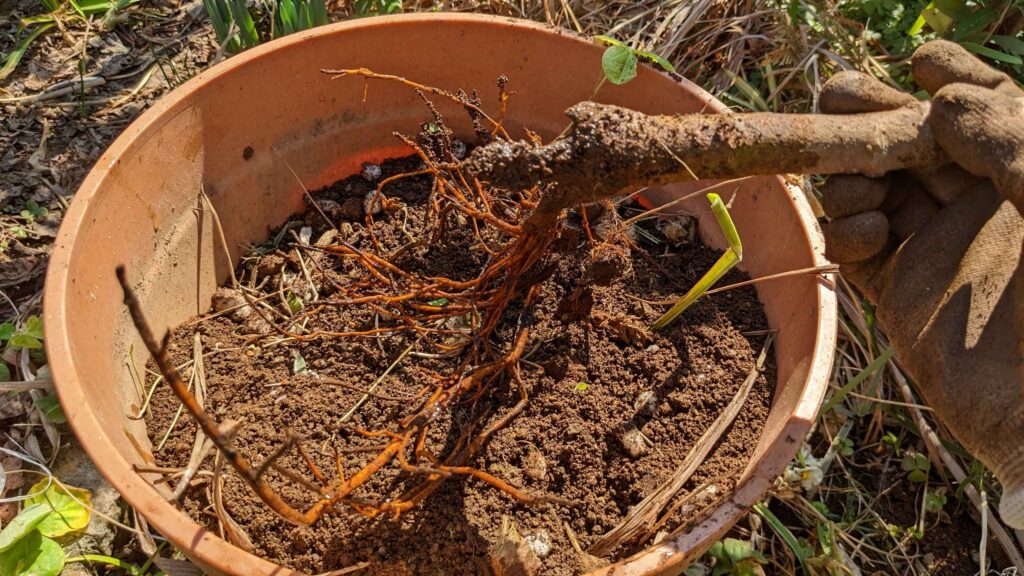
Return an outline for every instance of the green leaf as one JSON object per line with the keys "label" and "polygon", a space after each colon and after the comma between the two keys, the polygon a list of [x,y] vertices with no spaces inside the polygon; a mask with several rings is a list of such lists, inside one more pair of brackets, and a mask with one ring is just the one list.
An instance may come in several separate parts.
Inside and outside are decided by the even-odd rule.
{"label": "green leaf", "polygon": [[1002,35],[996,35],[991,38],[991,41],[1005,50],[1013,54],[1024,55],[1024,40],[1015,37]]}
{"label": "green leaf", "polygon": [[961,46],[971,52],[991,59],[1009,64],[1016,65],[1024,64],[1024,61],[1021,57],[997,51],[972,42],[961,42]]}
{"label": "green leaf", "polygon": [[648,60],[659,66],[663,69],[670,72],[676,72],[675,67],[666,59],[656,54],[645,51],[635,51],[635,54],[640,57]]}
{"label": "green leaf", "polygon": [[8,382],[12,380],[12,374],[9,368],[6,363],[0,360],[0,383],[4,382]]}
{"label": "green leaf", "polygon": [[947,502],[946,490],[945,487],[941,487],[935,490],[930,489],[926,491],[925,500],[925,505],[927,510],[934,513],[937,513],[943,509]]}
{"label": "green leaf", "polygon": [[280,0],[277,7],[277,13],[281,27],[275,32],[278,37],[294,33],[297,29],[297,20],[295,4],[293,0]]}
{"label": "green leaf", "polygon": [[289,309],[292,314],[296,314],[303,309],[304,303],[302,299],[298,296],[292,292],[288,292],[286,298]]}
{"label": "green leaf", "polygon": [[615,45],[607,48],[602,57],[602,68],[606,78],[612,83],[616,85],[621,85],[630,81],[636,76],[637,62],[636,54],[630,49],[624,46]]}
{"label": "green leaf", "polygon": [[433,306],[441,307],[446,306],[450,301],[446,298],[439,298],[428,302],[428,305]]}
{"label": "green leaf", "polygon": [[33,404],[42,412],[47,421],[60,424],[67,423],[67,418],[62,409],[57,397],[52,395],[49,395],[33,400]]}
{"label": "green leaf", "polygon": [[62,572],[65,561],[65,555],[60,545],[53,540],[43,536],[37,531],[33,531],[10,548],[0,554],[0,573],[4,576],[57,576]]}
{"label": "green leaf", "polygon": [[821,413],[826,413],[841,402],[845,398],[848,393],[885,365],[894,354],[894,349],[890,346],[870,363],[858,374],[833,395],[821,410]]}
{"label": "green leaf", "polygon": [[962,18],[956,18],[956,25],[953,36],[954,40],[962,41],[970,38],[974,35],[988,27],[998,17],[995,11],[988,9],[980,9],[967,14]]}
{"label": "green leaf", "polygon": [[589,385],[585,382],[579,382],[575,387],[575,391],[580,393],[584,392],[589,389]]}
{"label": "green leaf", "polygon": [[960,21],[970,17],[972,13],[967,6],[966,0],[934,0],[932,3],[936,9],[945,15],[955,20]]}
{"label": "green leaf", "polygon": [[616,46],[627,47],[625,43],[611,37],[603,35],[596,35],[592,37],[594,41],[602,45],[609,46]]}
{"label": "green leaf", "polygon": [[922,11],[921,16],[933,31],[940,35],[946,34],[953,24],[954,20],[942,12],[936,7],[927,7]]}
{"label": "green leaf", "polygon": [[226,5],[223,0],[203,0],[204,7],[214,29],[219,43],[223,44],[227,39],[230,26],[230,19]]}
{"label": "green leaf", "polygon": [[42,321],[37,315],[28,316],[23,332],[26,334],[38,339],[42,340],[44,335]]}
{"label": "green leaf", "polygon": [[23,333],[17,333],[9,342],[10,346],[14,348],[37,349],[41,348],[42,344],[38,339],[30,335]]}
{"label": "green leaf", "polygon": [[55,25],[52,21],[41,25],[20,41],[15,46],[8,54],[3,66],[0,69],[0,80],[2,80],[12,73],[30,46],[37,38]]}
{"label": "green leaf", "polygon": [[0,532],[0,552],[5,552],[30,533],[34,531],[37,525],[43,521],[49,514],[51,510],[47,505],[35,505],[33,506],[27,506],[6,526]]}
{"label": "green leaf", "polygon": [[31,497],[26,500],[26,505],[39,504],[50,507],[51,512],[37,527],[38,531],[47,537],[57,537],[86,528],[90,520],[91,493],[84,489],[61,485],[56,482],[51,482],[49,487],[45,486],[49,480],[45,478],[28,490]]}
{"label": "green leaf", "polygon": [[246,48],[250,48],[259,44],[259,37],[252,17],[248,10],[245,0],[229,0],[229,6],[232,18],[238,28],[238,34],[242,44]]}
{"label": "green leaf", "polygon": [[804,566],[806,559],[813,555],[813,550],[805,543],[798,541],[791,531],[762,503],[756,503],[753,508],[780,537],[791,549],[806,574],[808,569]]}
{"label": "green leaf", "polygon": [[302,355],[296,352],[294,357],[293,364],[293,374],[297,375],[307,371],[307,363]]}
{"label": "green leaf", "polygon": [[725,205],[717,194],[709,193],[707,197],[711,204],[713,213],[726,238],[729,247],[712,267],[694,285],[690,290],[673,305],[671,309],[656,321],[652,326],[652,330],[660,329],[666,326],[687,309],[730,270],[742,260],[742,244],[737,230]]}
{"label": "green leaf", "polygon": [[321,26],[329,23],[329,18],[328,11],[325,0],[311,0],[312,13],[314,26]]}
{"label": "green leaf", "polygon": [[5,322],[0,325],[0,340],[8,340],[14,335],[16,330],[14,324],[10,322]]}

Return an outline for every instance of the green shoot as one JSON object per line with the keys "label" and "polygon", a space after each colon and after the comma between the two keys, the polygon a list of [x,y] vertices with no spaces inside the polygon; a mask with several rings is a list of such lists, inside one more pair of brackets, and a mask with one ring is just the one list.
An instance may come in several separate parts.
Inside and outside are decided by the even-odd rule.
{"label": "green shoot", "polygon": [[602,56],[602,67],[604,74],[604,79],[616,85],[621,85],[629,82],[636,76],[637,64],[640,59],[646,60],[670,72],[675,72],[674,66],[662,57],[650,52],[635,49],[620,41],[604,35],[596,35],[593,39],[600,44],[608,46]]}
{"label": "green shoot", "polygon": [[403,13],[403,4],[401,0],[355,0],[352,5],[353,17],[362,17],[391,14]]}
{"label": "green shoot", "polygon": [[323,25],[328,23],[328,17],[327,8],[324,0],[279,0],[275,16],[274,29],[271,35],[275,38]]}
{"label": "green shoot", "polygon": [[726,206],[719,195],[710,192],[707,196],[711,204],[712,210],[726,238],[728,248],[719,259],[703,277],[659,319],[652,326],[653,330],[664,328],[688,308],[737,264],[742,260],[742,244],[739,235]]}
{"label": "green shoot", "polygon": [[727,538],[714,543],[706,554],[714,560],[711,576],[753,576],[764,573],[761,566],[767,563],[766,558],[758,551],[753,548],[750,542],[731,538]]}
{"label": "green shoot", "polygon": [[793,552],[804,571],[804,573],[808,573],[805,564],[806,560],[815,552],[805,541],[798,540],[795,536],[764,503],[759,502],[754,505],[753,510],[764,519],[767,524],[774,530]]}
{"label": "green shoot", "polygon": [[[256,26],[256,21],[245,0],[203,0],[204,7],[214,29],[219,43],[226,52],[234,54],[261,44],[260,34]],[[269,36],[274,39],[329,23],[326,0],[277,0],[272,5],[273,14]]]}
{"label": "green shoot", "polygon": [[19,329],[11,322],[5,322],[0,325],[0,346],[6,341],[8,347],[16,349],[22,348],[31,350],[43,348],[42,341],[44,337],[42,320],[36,314],[28,317],[23,327]]}
{"label": "green shoot", "polygon": [[909,451],[903,454],[901,461],[901,467],[903,471],[907,472],[907,477],[911,482],[918,483],[922,483],[927,480],[931,467],[931,463],[927,455],[917,452]]}
{"label": "green shoot", "polygon": [[51,22],[42,25],[38,27],[20,41],[8,55],[2,67],[0,67],[0,80],[4,79],[13,72],[24,55],[32,43],[41,35],[56,25]]}
{"label": "green shoot", "polygon": [[[40,4],[47,13],[21,19],[18,34],[20,35],[32,28],[15,46],[7,55],[0,70],[0,81],[12,73],[31,45],[38,37],[55,27],[57,22],[66,16],[58,13],[61,6],[57,0],[40,0]],[[138,2],[138,0],[69,0],[68,4],[71,10],[67,16],[87,21],[90,17],[103,15],[105,24],[112,21],[118,11]]]}

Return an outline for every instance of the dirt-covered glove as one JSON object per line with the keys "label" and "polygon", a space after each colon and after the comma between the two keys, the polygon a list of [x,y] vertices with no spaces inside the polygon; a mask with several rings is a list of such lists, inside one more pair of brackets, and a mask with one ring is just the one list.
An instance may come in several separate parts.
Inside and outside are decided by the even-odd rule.
{"label": "dirt-covered glove", "polygon": [[[953,164],[925,170],[893,173],[877,180],[859,176],[832,176],[825,185],[822,205],[831,220],[825,227],[828,257],[841,265],[842,273],[876,305],[878,319],[889,336],[897,356],[937,416],[960,442],[994,472],[1004,487],[999,513],[1008,525],[1024,529],[1024,285],[1022,255],[1024,223],[1024,95],[1011,78],[986,66],[956,44],[939,40],[922,46],[911,60],[914,80],[933,96],[928,124]],[[861,73],[843,72],[826,83],[820,100],[823,113],[835,114],[888,110],[914,103],[914,98]]]}

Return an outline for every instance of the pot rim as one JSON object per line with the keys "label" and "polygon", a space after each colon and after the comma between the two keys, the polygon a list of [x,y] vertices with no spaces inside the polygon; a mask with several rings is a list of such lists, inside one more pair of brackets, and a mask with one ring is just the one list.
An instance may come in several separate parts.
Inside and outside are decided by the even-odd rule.
{"label": "pot rim", "polygon": [[[509,17],[461,13],[410,13],[337,22],[280,38],[245,51],[203,71],[163,97],[128,126],[100,156],[79,187],[62,222],[46,274],[43,304],[45,342],[54,386],[79,442],[102,474],[122,497],[170,542],[191,542],[187,556],[199,559],[203,567],[227,573],[251,574],[300,575],[300,571],[285,568],[233,545],[204,528],[166,501],[111,444],[108,431],[91,410],[81,408],[88,405],[72,355],[72,344],[66,340],[68,318],[65,307],[70,278],[69,267],[76,233],[85,221],[89,205],[98,191],[102,189],[111,171],[135,140],[163,117],[183,105],[209,81],[265,57],[282,48],[351,30],[391,26],[395,24],[450,22],[509,27],[555,35],[574,42],[593,43],[588,37],[541,23]],[[837,327],[836,294],[826,281],[817,283],[819,317],[806,385],[798,406],[786,421],[786,431],[803,437],[813,421],[826,391]],[[671,541],[653,546],[604,570],[624,568],[622,573],[638,574],[651,569],[664,569],[693,557],[689,554],[678,554],[694,544],[685,534]],[[807,200],[798,194],[791,194],[801,223],[809,239],[817,264],[824,264],[824,240]],[[733,502],[733,498],[719,506],[700,526],[719,534],[733,524],[737,505],[745,508],[753,503]],[[685,78],[672,73],[673,80],[704,98],[716,112],[727,112],[725,105]],[[737,491],[755,481],[769,482],[782,468],[765,470],[763,465],[746,476]]]}

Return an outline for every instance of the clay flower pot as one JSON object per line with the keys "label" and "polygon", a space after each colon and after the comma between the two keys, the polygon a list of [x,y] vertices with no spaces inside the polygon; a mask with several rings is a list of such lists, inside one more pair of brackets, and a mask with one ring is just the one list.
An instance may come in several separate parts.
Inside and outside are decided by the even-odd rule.
{"label": "clay flower pot", "polygon": [[[140,392],[129,376],[128,362],[142,367],[148,358],[126,313],[114,272],[116,264],[126,264],[154,330],[160,332],[206,310],[212,293],[235,263],[224,256],[209,216],[196,209],[202,187],[217,207],[234,260],[240,244],[260,242],[290,215],[303,209],[302,188],[285,164],[285,159],[308,189],[319,188],[356,171],[362,162],[403,154],[391,132],[414,132],[426,111],[415,93],[393,83],[329,79],[319,69],[363,66],[441,87],[479,89],[484,102],[495,102],[497,75],[506,74],[516,93],[505,125],[518,138],[526,126],[550,140],[567,125],[562,110],[590,96],[600,75],[601,48],[582,37],[513,19],[451,14],[371,18],[318,28],[252,49],[204,72],[158,102],[127,129],[102,156],[80,188],[66,216],[50,264],[45,292],[46,338],[53,377],[72,429],[103,474],[151,524],[208,573],[247,576],[294,573],[235,547],[202,528],[165,500],[165,495],[132,469],[149,458],[144,422],[127,417],[141,406]],[[776,346],[778,381],[772,410],[753,456],[734,494],[691,530],[602,571],[607,574],[677,574],[730,527],[765,491],[794,455],[826,391],[836,330],[835,296],[828,283],[808,274],[757,285],[770,325],[778,331]],[[774,176],[747,181],[737,195],[732,212],[747,248],[742,268],[755,277],[823,264],[823,242],[808,204]],[[598,100],[652,113],[723,112],[725,107],[689,81],[643,66],[635,80],[623,87],[604,85]],[[700,233],[708,244],[724,248],[724,241],[701,197],[688,208],[701,216]],[[438,100],[456,131],[472,134],[464,113]],[[653,191],[648,199],[657,203],[694,187],[693,183]]]}

